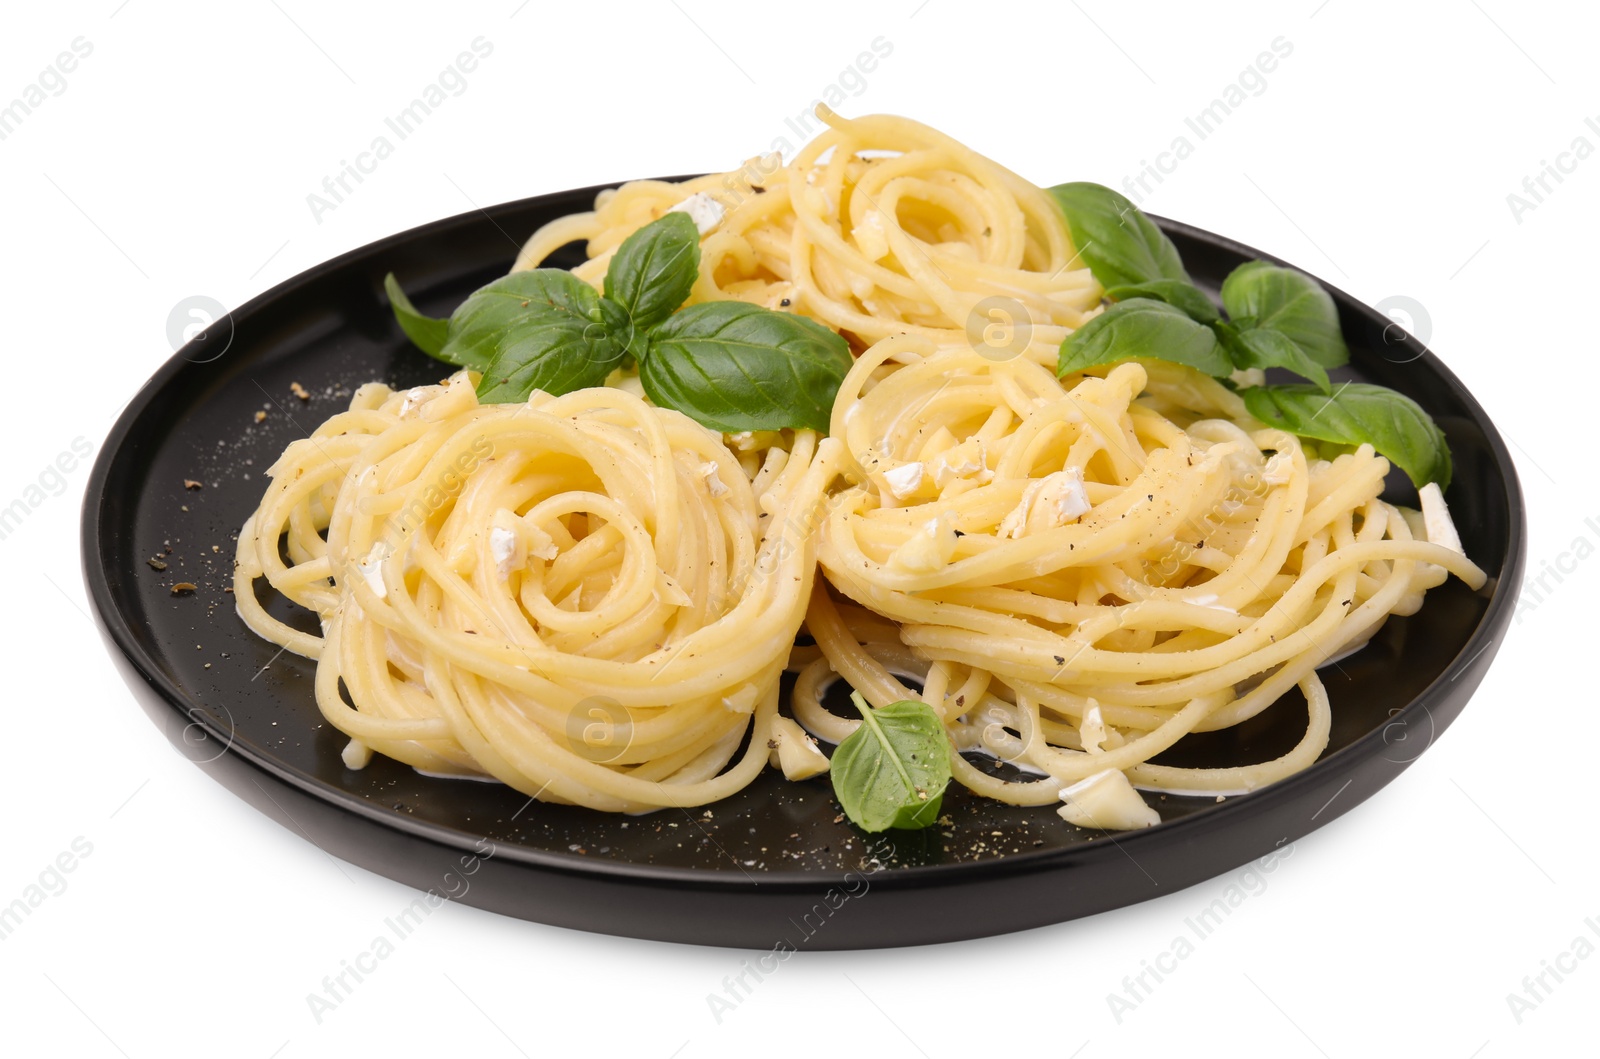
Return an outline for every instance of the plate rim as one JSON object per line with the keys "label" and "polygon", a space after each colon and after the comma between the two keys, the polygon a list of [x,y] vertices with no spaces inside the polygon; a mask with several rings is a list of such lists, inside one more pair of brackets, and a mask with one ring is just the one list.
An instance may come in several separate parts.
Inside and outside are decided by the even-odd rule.
{"label": "plate rim", "polygon": [[[1108,832],[1111,842],[1130,856],[1151,843],[1179,842],[1215,828],[1232,828],[1355,763],[1377,754],[1389,727],[1433,716],[1427,706],[1498,641],[1526,561],[1527,516],[1523,492],[1514,462],[1498,428],[1469,389],[1429,347],[1406,332],[1403,345],[1416,349],[1479,428],[1505,486],[1503,499],[1508,515],[1504,563],[1484,611],[1463,647],[1444,669],[1385,723],[1300,771],[1243,796],[1231,796],[1219,804],[1133,832]],[[480,835],[383,809],[357,794],[335,788],[271,758],[234,746],[231,733],[214,724],[207,708],[170,680],[142,645],[113,597],[110,572],[101,566],[101,512],[113,491],[110,468],[148,407],[191,361],[182,347],[173,353],[130,398],[100,444],[85,489],[80,526],[82,573],[97,622],[134,670],[170,708],[200,724],[242,761],[315,799],[399,834],[463,852],[476,851]],[[717,891],[807,892],[848,883],[852,870],[792,868],[764,870],[756,880],[725,870],[606,860],[494,841],[495,858],[543,871]],[[504,213],[515,213],[557,198],[580,197],[591,202],[597,192],[619,186],[620,181],[544,193],[432,220],[353,248],[283,280],[228,312],[230,320],[260,312],[302,287],[385,249]],[[873,873],[873,885],[889,888],[939,886],[1006,873],[1021,873],[1064,868],[1102,846],[1099,838],[1062,847],[1024,851],[981,860],[885,867]],[[1165,233],[1295,269],[1318,281],[1341,307],[1347,306],[1372,323],[1393,322],[1360,299],[1281,258],[1185,222],[1146,213]],[[687,176],[649,178],[681,182]],[[1415,761],[1397,763],[1396,775]]]}

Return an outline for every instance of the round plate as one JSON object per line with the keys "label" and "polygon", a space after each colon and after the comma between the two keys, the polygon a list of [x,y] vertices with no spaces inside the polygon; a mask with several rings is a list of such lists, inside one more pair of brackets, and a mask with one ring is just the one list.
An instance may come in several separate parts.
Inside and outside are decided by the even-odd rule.
{"label": "round plate", "polygon": [[[463,214],[377,242],[313,269],[254,299],[181,350],[144,386],[113,427],[88,483],[82,527],[86,582],[113,657],[148,714],[189,758],[248,803],[337,856],[436,895],[522,918],[611,934],[716,945],[836,949],[932,943],[1002,933],[1087,915],[1168,893],[1239,866],[1337,817],[1390,782],[1457,716],[1485,673],[1510,616],[1523,562],[1525,528],[1519,487],[1507,449],[1475,400],[1429,352],[1381,315],[1333,289],[1354,362],[1335,375],[1392,386],[1419,401],[1447,432],[1457,468],[1448,498],[1467,551],[1492,577],[1480,594],[1452,580],[1431,592],[1417,616],[1391,619],[1368,647],[1324,670],[1335,717],[1329,747],[1315,766],[1269,787],[1229,799],[1147,795],[1164,822],[1138,833],[1106,834],[1067,826],[1048,808],[1003,807],[953,786],[944,803],[949,824],[918,831],[866,836],[843,820],[825,777],[790,784],[772,769],[736,796],[704,809],[629,817],[536,802],[500,784],[429,777],[380,756],[361,772],[343,766],[344,737],[324,722],[313,701],[313,665],[253,636],[236,615],[229,586],[237,531],[266,488],[265,471],[287,444],[345,406],[355,386],[376,379],[401,388],[438,380],[446,369],[413,349],[394,323],[382,292],[383,274],[394,270],[423,312],[445,317],[469,292],[507,270],[521,239],[551,218],[591,208],[597,188],[584,188]],[[1187,737],[1158,761],[1221,766],[1268,759],[1289,749],[1304,731],[1304,702],[1292,694],[1253,720],[1223,732]],[[1198,283],[1213,293],[1235,265],[1266,254],[1159,218]],[[314,630],[315,620],[278,599],[272,612]],[[1387,497],[1415,502],[1408,483],[1395,474]],[[576,243],[551,262],[569,267],[583,259]]]}

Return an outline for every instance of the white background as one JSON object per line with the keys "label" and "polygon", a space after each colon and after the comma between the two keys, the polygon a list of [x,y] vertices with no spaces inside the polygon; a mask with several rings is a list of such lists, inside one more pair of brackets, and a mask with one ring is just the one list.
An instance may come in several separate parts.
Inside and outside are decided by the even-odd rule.
{"label": "white background", "polygon": [[[0,507],[21,496],[78,436],[95,446],[136,388],[169,356],[168,311],[194,294],[235,306],[320,261],[388,234],[481,205],[624,177],[729,168],[765,149],[880,35],[894,48],[841,112],[901,112],[936,125],[1042,184],[1082,178],[1120,186],[1280,36],[1293,53],[1143,204],[1287,258],[1370,303],[1421,305],[1408,320],[1479,397],[1513,446],[1529,501],[1531,571],[1562,565],[1526,603],[1493,671],[1458,724],[1382,794],[1296,845],[1251,898],[1120,1023],[1106,1001],[1230,883],[1225,877],[1126,910],[1013,936],[919,950],[798,955],[718,1024],[705,1000],[749,953],[593,937],[447,904],[319,1025],[305,1001],[414,897],[407,888],[331,858],[228,795],[167,745],[120,683],[87,619],[75,544],[85,465],[7,538],[6,767],[0,774],[0,905],[17,898],[77,838],[93,850],[0,947],[0,1028],[8,1054],[103,1056],[620,1053],[638,1056],[828,1053],[948,1056],[1026,1046],[1051,1057],[1119,1055],[1164,1046],[1197,1054],[1502,1056],[1592,1052],[1600,958],[1587,958],[1518,1019],[1507,1000],[1600,922],[1590,774],[1597,727],[1592,664],[1600,505],[1593,466],[1595,233],[1600,216],[1600,159],[1583,159],[1533,209],[1514,212],[1506,197],[1581,136],[1600,149],[1596,30],[1577,4],[1360,2],[1201,5],[858,3],[762,4],[700,0],[627,5],[485,3],[334,5],[295,0],[100,3],[13,6],[0,33],[0,104],[22,91],[78,36],[94,50],[0,146],[0,284],[11,381],[1,425]],[[336,209],[315,219],[306,200],[479,35],[494,51],[436,113]]]}

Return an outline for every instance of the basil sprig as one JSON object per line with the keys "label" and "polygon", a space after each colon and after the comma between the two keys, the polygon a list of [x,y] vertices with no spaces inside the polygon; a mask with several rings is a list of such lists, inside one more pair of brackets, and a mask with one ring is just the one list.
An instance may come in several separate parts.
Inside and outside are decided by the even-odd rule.
{"label": "basil sprig", "polygon": [[875,710],[855,691],[850,697],[863,718],[857,730],[840,742],[831,760],[829,773],[836,798],[851,821],[867,832],[880,832],[889,829],[921,829],[933,824],[939,816],[943,794],[951,776],[948,738],[939,717],[927,703],[905,699]]}
{"label": "basil sprig", "polygon": [[1252,416],[1305,438],[1351,445],[1366,443],[1404,470],[1418,487],[1431,481],[1447,488],[1451,473],[1450,453],[1442,431],[1414,401],[1386,387],[1349,383],[1335,388],[1327,372],[1349,362],[1334,299],[1314,279],[1294,270],[1258,260],[1239,265],[1223,282],[1220,299],[1227,318],[1189,278],[1173,243],[1123,195],[1097,184],[1071,183],[1049,189],[1063,210],[1081,257],[1105,289],[1110,306],[1063,341],[1058,359],[1058,375],[1135,358],[1166,359],[1225,380],[1237,369],[1281,368],[1310,381],[1311,385],[1245,387],[1239,390]]}
{"label": "basil sprig", "polygon": [[556,395],[601,384],[629,355],[638,363],[644,392],[659,406],[679,410],[707,427],[727,432],[805,428],[827,431],[833,398],[854,360],[845,339],[807,318],[731,300],[680,308],[693,288],[700,264],[699,232],[693,220],[683,213],[669,213],[628,236],[612,256],[601,294],[566,270],[544,268],[511,273],[473,292],[447,320],[425,317],[414,308],[391,273],[384,281],[393,312],[404,333],[424,352],[447,363],[481,373],[477,394],[483,403],[521,403],[536,389]]}

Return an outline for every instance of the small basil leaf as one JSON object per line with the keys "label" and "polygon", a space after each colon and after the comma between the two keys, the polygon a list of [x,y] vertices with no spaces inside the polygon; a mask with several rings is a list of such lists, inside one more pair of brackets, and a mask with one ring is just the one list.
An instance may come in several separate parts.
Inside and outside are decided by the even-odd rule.
{"label": "small basil leaf", "polygon": [[[636,359],[632,351],[637,347],[642,354],[647,337],[645,332],[637,327],[624,309],[613,301],[602,296],[598,300],[599,324],[616,348],[607,373],[619,367],[633,367]],[[595,332],[591,329],[588,334],[595,337]]]}
{"label": "small basil leaf", "polygon": [[448,339],[448,320],[427,317],[416,310],[392,273],[385,275],[384,286],[393,313],[403,332],[420,350],[437,358]]}
{"label": "small basil leaf", "polygon": [[451,337],[440,357],[482,372],[477,394],[483,403],[510,403],[525,400],[535,388],[554,394],[601,384],[620,361],[627,341],[625,313],[615,307],[607,308],[601,296],[586,283],[561,269],[538,269],[510,274],[476,291],[457,310],[450,320]]}
{"label": "small basil leaf", "polygon": [[1186,365],[1213,376],[1226,377],[1234,370],[1211,328],[1193,320],[1183,311],[1164,302],[1145,298],[1135,298],[1115,303],[1065,339],[1060,349],[1058,376],[1093,366],[1138,358],[1160,359]]}
{"label": "small basil leaf", "polygon": [[1179,280],[1161,279],[1142,283],[1112,288],[1106,291],[1106,297],[1114,301],[1122,301],[1139,297],[1149,298],[1165,302],[1184,311],[1191,319],[1204,324],[1215,323],[1221,319],[1220,314],[1207,295],[1192,284]]}
{"label": "small basil leaf", "polygon": [[641,228],[624,240],[611,260],[604,281],[604,295],[622,307],[631,318],[637,331],[643,332],[657,325],[679,308],[688,297],[697,277],[700,259],[699,232],[695,223],[685,212],[667,213]]}
{"label": "small basil leaf", "polygon": [[1325,393],[1331,393],[1332,387],[1326,369],[1315,361],[1296,343],[1271,327],[1240,327],[1219,323],[1217,331],[1237,368],[1284,368],[1314,382]]}
{"label": "small basil leaf", "polygon": [[880,832],[890,828],[921,829],[935,822],[939,816],[943,794],[951,776],[948,738],[939,717],[928,704],[914,700],[899,701],[875,710],[856,693],[851,696],[862,716],[862,724],[839,744],[830,763],[830,776],[836,798],[853,824],[868,832]]}
{"label": "small basil leaf", "polygon": [[1075,246],[1097,280],[1108,289],[1162,279],[1190,282],[1176,248],[1161,230],[1124,196],[1104,186],[1087,182],[1075,182],[1054,186],[1050,191],[1065,213]]}
{"label": "small basil leaf", "polygon": [[674,314],[650,333],[647,354],[641,362],[640,377],[645,392],[657,405],[681,411],[707,427],[726,432],[804,428],[827,431],[836,391],[854,362],[845,339],[805,317],[772,311],[740,301],[719,301],[689,306]]}
{"label": "small basil leaf", "polygon": [[1232,319],[1253,317],[1257,326],[1276,330],[1298,345],[1311,359],[1325,368],[1338,367],[1348,362],[1349,354],[1342,335],[1337,309],[1330,295],[1314,280],[1300,272],[1257,260],[1239,266],[1224,281],[1221,291],[1223,304]]}
{"label": "small basil leaf", "polygon": [[1331,396],[1307,385],[1252,387],[1240,391],[1249,413],[1264,423],[1301,436],[1350,446],[1368,443],[1404,471],[1419,488],[1432,480],[1447,489],[1453,471],[1449,449],[1442,431],[1416,402],[1386,387],[1355,383],[1341,385]]}

